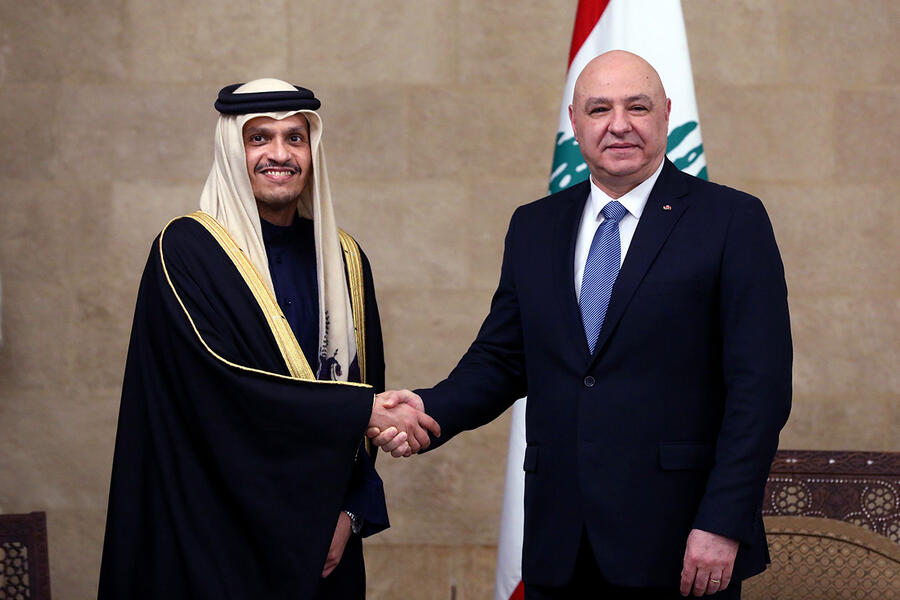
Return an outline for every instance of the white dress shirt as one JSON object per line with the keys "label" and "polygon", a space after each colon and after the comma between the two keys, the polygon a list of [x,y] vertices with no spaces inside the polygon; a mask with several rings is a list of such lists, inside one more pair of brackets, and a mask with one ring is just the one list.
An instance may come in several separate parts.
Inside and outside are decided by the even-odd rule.
{"label": "white dress shirt", "polygon": [[650,193],[660,174],[665,160],[652,175],[626,194],[616,199],[612,198],[596,186],[592,178],[590,179],[591,193],[583,212],[576,240],[574,262],[574,281],[576,298],[579,302],[585,265],[593,238],[599,225],[605,220],[600,210],[609,202],[617,199],[628,211],[618,224],[621,247],[620,258],[620,268],[623,263],[639,220],[646,204]]}

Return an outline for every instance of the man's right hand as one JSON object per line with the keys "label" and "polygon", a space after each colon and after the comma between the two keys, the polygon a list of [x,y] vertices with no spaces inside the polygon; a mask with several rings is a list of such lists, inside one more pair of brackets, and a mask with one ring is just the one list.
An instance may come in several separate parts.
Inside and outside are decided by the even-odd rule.
{"label": "man's right hand", "polygon": [[424,412],[424,404],[419,396],[408,390],[392,390],[376,395],[367,435],[375,446],[380,447],[386,452],[390,452],[394,457],[409,456],[429,447],[430,442],[429,432],[440,437],[440,425]]}

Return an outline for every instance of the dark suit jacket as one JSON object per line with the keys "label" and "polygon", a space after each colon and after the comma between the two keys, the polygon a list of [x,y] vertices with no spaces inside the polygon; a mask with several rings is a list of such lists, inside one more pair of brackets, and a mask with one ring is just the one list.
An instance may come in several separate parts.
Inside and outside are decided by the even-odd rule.
{"label": "dark suit jacket", "polygon": [[600,568],[611,583],[630,586],[677,586],[688,532],[694,527],[741,540],[734,576],[738,580],[764,570],[768,555],[759,509],[768,470],[790,408],[792,348],[783,268],[770,223],[761,202],[752,196],[684,174],[667,160],[641,217],[615,285],[594,355],[589,354],[574,290],[574,247],[579,222],[590,188],[587,182],[517,209],[509,226],[498,288],[476,340],[446,380],[429,390],[419,390],[427,410],[443,427],[439,445],[457,433],[491,421],[518,398],[527,395],[523,577],[529,584],[560,585],[571,575],[583,529],[587,531]]}

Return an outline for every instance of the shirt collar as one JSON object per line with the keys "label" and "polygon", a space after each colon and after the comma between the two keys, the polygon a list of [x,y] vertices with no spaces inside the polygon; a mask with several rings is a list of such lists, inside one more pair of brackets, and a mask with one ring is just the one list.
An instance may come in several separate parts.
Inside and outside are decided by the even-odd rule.
{"label": "shirt collar", "polygon": [[593,178],[589,178],[591,189],[589,201],[591,205],[591,213],[598,221],[601,217],[600,212],[607,203],[614,200],[619,201],[631,215],[638,219],[640,218],[648,199],[665,163],[664,159],[654,173],[634,188],[619,198],[615,199],[610,197],[594,183]]}

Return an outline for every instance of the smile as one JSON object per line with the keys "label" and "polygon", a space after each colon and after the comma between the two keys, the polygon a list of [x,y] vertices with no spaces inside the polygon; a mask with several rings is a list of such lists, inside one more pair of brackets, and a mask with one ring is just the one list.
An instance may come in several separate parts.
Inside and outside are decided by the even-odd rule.
{"label": "smile", "polygon": [[258,170],[258,172],[270,178],[279,179],[285,179],[290,177],[294,175],[296,171],[292,169],[278,168],[273,168],[269,167]]}

